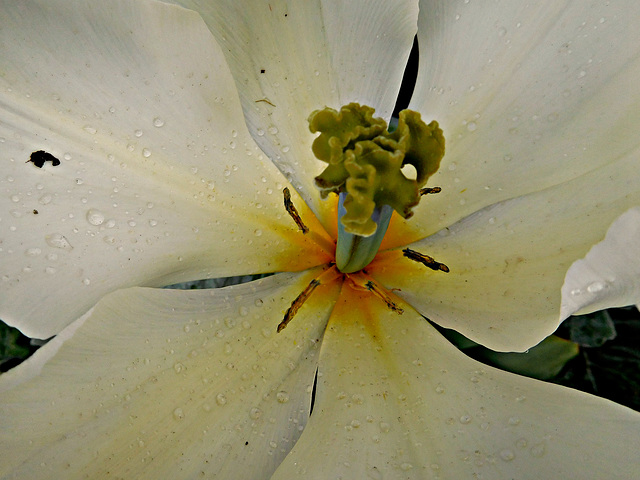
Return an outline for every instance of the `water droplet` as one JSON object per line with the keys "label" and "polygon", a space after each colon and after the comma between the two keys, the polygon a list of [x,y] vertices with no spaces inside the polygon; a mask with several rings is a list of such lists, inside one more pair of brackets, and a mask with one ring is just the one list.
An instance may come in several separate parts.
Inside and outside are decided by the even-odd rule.
{"label": "water droplet", "polygon": [[216,403],[221,406],[225,405],[227,402],[227,396],[221,393],[216,396]]}
{"label": "water droplet", "polygon": [[253,407],[250,412],[250,416],[252,419],[256,420],[260,418],[262,414],[262,410],[256,407]]}
{"label": "water droplet", "polygon": [[87,132],[88,133],[92,134],[96,134],[97,133],[97,129],[89,125],[87,125],[83,127],[83,130]]}
{"label": "water droplet", "polygon": [[183,411],[182,408],[178,407],[173,411],[173,415],[176,420],[180,420],[184,418],[184,416],[185,416]]}
{"label": "water droplet", "polygon": [[265,130],[259,129],[258,128],[256,132],[258,136],[264,136],[265,132],[263,131]]}
{"label": "water droplet", "polygon": [[173,367],[176,373],[180,373],[183,371],[184,367],[184,365],[183,364],[178,362],[179,363],[174,364],[174,366]]}
{"label": "water droplet", "polygon": [[103,213],[100,211],[96,209],[89,209],[86,214],[86,219],[91,225],[98,226],[105,222],[105,217]]}
{"label": "water droplet", "polygon": [[159,117],[155,117],[153,121],[153,125],[158,128],[164,126],[165,123],[164,120]]}
{"label": "water droplet", "polygon": [[467,123],[467,130],[470,132],[472,132],[476,130],[477,128],[477,123],[472,121]]}
{"label": "water droplet", "polygon": [[505,449],[499,452],[499,454],[501,459],[505,461],[510,461],[514,459],[515,455],[513,451],[509,449]]}
{"label": "water droplet", "polygon": [[143,131],[139,129],[137,130],[136,130],[134,134],[135,134],[135,136],[139,138],[140,137],[143,135]]}
{"label": "water droplet", "polygon": [[414,467],[413,466],[411,463],[405,462],[401,464],[400,467],[401,470],[406,471],[410,470]]}
{"label": "water droplet", "polygon": [[520,424],[520,420],[519,418],[514,416],[515,417],[510,417],[508,421],[509,425],[515,426],[516,425]]}
{"label": "water droplet", "polygon": [[471,416],[467,415],[462,415],[459,420],[461,424],[465,424],[465,425],[470,423],[472,419]]}
{"label": "water droplet", "polygon": [[151,151],[147,148],[143,148],[142,151],[142,155],[146,158],[150,157],[151,155]]}
{"label": "water droplet", "polygon": [[89,278],[84,278],[82,281],[85,286],[89,286],[91,282]]}
{"label": "water droplet", "polygon": [[65,236],[59,233],[53,233],[55,234],[46,235],[45,240],[51,247],[69,250],[73,248]]}
{"label": "water droplet", "polygon": [[277,401],[280,403],[287,403],[289,400],[289,394],[283,391],[279,391],[276,395]]}
{"label": "water droplet", "polygon": [[31,257],[35,257],[41,254],[41,249],[36,247],[32,248],[30,248],[25,251],[25,255]]}
{"label": "water droplet", "polygon": [[598,281],[592,283],[587,286],[587,291],[590,293],[598,293],[602,291],[606,288],[606,284],[602,282]]}
{"label": "water droplet", "polygon": [[388,423],[384,422],[380,422],[379,426],[382,433],[388,433],[390,430],[390,426]]}
{"label": "water droplet", "polygon": [[439,384],[435,387],[436,394],[437,393],[441,394],[445,392],[445,389],[443,385]]}
{"label": "water droplet", "polygon": [[530,454],[534,457],[539,458],[543,456],[545,454],[546,448],[544,443],[540,443],[531,447],[530,452]]}
{"label": "water droplet", "polygon": [[273,135],[277,134],[279,130],[278,129],[278,128],[274,126],[270,126],[268,129],[268,132]]}

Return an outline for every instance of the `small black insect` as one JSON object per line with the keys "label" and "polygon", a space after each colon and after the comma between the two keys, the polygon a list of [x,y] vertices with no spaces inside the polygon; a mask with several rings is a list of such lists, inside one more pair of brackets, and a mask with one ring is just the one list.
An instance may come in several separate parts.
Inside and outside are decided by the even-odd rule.
{"label": "small black insect", "polygon": [[61,162],[56,157],[49,153],[42,150],[31,153],[30,159],[26,163],[32,162],[36,167],[41,168],[43,167],[44,163],[48,161],[52,163],[53,166],[58,166]]}

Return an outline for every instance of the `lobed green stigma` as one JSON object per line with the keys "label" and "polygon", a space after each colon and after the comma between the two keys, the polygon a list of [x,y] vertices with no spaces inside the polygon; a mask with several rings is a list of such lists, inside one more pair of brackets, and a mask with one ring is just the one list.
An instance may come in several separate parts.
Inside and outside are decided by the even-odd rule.
{"label": "lobed green stigma", "polygon": [[[315,156],[329,165],[314,179],[324,199],[330,192],[347,193],[344,203],[345,213],[341,219],[345,232],[365,237],[373,235],[378,227],[372,217],[375,209],[388,205],[404,218],[412,217],[413,209],[420,201],[420,189],[437,170],[444,155],[445,139],[437,122],[433,121],[428,125],[423,122],[419,113],[409,110],[400,111],[397,129],[390,133],[384,120],[373,116],[375,109],[351,102],[337,111],[328,107],[314,112],[309,116],[309,128],[312,133],[321,133],[313,142],[312,149]],[[401,170],[405,165],[412,165],[416,171],[416,179],[407,178]]]}

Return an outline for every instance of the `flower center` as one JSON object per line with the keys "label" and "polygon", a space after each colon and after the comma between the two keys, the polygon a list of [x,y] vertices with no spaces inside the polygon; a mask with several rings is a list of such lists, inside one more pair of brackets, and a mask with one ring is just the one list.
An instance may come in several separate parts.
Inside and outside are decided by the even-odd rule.
{"label": "flower center", "polygon": [[[324,171],[314,179],[324,199],[330,193],[340,194],[338,217],[338,235],[336,255],[336,266],[342,273],[351,273],[361,270],[373,260],[379,248],[394,210],[405,219],[413,215],[412,209],[419,203],[423,187],[427,181],[438,169],[444,154],[444,135],[437,122],[433,121],[428,125],[422,121],[419,113],[409,110],[400,111],[397,129],[392,132],[388,131],[386,122],[382,119],[373,117],[374,109],[351,102],[337,111],[330,108],[314,111],[309,118],[309,126],[311,133],[321,133],[313,142],[312,149],[315,156],[328,164]],[[415,172],[408,172],[410,164]]]}

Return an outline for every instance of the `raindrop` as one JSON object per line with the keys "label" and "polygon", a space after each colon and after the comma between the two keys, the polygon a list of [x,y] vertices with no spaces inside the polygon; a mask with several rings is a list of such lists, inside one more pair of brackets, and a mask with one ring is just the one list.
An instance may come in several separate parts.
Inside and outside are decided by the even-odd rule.
{"label": "raindrop", "polygon": [[477,123],[472,121],[467,123],[467,130],[470,132],[472,132],[476,130],[477,128]]}
{"label": "raindrop", "polygon": [[100,211],[96,209],[89,209],[86,214],[86,219],[91,225],[98,226],[105,222],[105,217],[103,213]]}
{"label": "raindrop", "polygon": [[139,138],[140,137],[143,135],[143,131],[139,129],[135,131],[135,136]]}
{"label": "raindrop", "polygon": [[151,155],[151,151],[147,148],[143,148],[142,151],[142,155],[146,158],[150,157]]}
{"label": "raindrop", "polygon": [[97,129],[89,125],[87,125],[83,127],[83,130],[87,132],[88,133],[92,134],[96,134],[97,133]]}
{"label": "raindrop", "polygon": [[159,117],[155,117],[153,121],[153,125],[158,128],[164,126],[165,123],[164,120]]}
{"label": "raindrop", "polygon": [[183,371],[184,367],[184,365],[178,362],[179,363],[174,364],[174,366],[173,367],[176,373],[180,373]]}
{"label": "raindrop", "polygon": [[25,255],[31,257],[35,257],[41,254],[41,249],[36,247],[34,248],[30,248],[25,251]]}
{"label": "raindrop", "polygon": [[265,130],[259,129],[258,128],[256,132],[258,136],[264,136],[265,132],[263,131]]}
{"label": "raindrop", "polygon": [[277,134],[278,132],[278,128],[274,126],[272,126],[268,128],[268,132],[273,135]]}
{"label": "raindrop", "polygon": [[590,293],[598,293],[604,290],[606,287],[605,283],[597,281],[592,283],[587,286],[587,291]]}
{"label": "raindrop", "polygon": [[459,418],[460,423],[465,425],[470,423],[472,419],[471,416],[467,415],[464,415]]}
{"label": "raindrop", "polygon": [[45,240],[51,247],[69,250],[73,248],[65,236],[59,233],[56,233],[45,236]]}
{"label": "raindrop", "polygon": [[445,392],[445,389],[442,384],[438,384],[435,388],[436,393],[438,393],[440,394]]}
{"label": "raindrop", "polygon": [[252,419],[256,420],[260,418],[262,414],[262,410],[256,407],[253,407],[250,412],[250,416]]}
{"label": "raindrop", "polygon": [[508,421],[509,425],[510,425],[514,426],[520,424],[520,419],[517,417],[510,417]]}
{"label": "raindrop", "polygon": [[513,451],[509,449],[504,449],[499,454],[501,459],[505,461],[510,461],[514,459],[515,455]]}
{"label": "raindrop", "polygon": [[182,408],[178,407],[173,411],[173,415],[176,420],[180,420],[184,418],[184,416],[185,416],[183,411]]}
{"label": "raindrop", "polygon": [[545,447],[544,443],[540,443],[531,447],[530,452],[532,456],[537,458],[542,457],[545,453]]}
{"label": "raindrop", "polygon": [[221,406],[225,405],[227,402],[227,397],[223,394],[221,393],[216,396],[216,403]]}
{"label": "raindrop", "polygon": [[280,403],[287,403],[289,400],[289,394],[283,391],[279,391],[276,395],[277,401]]}

